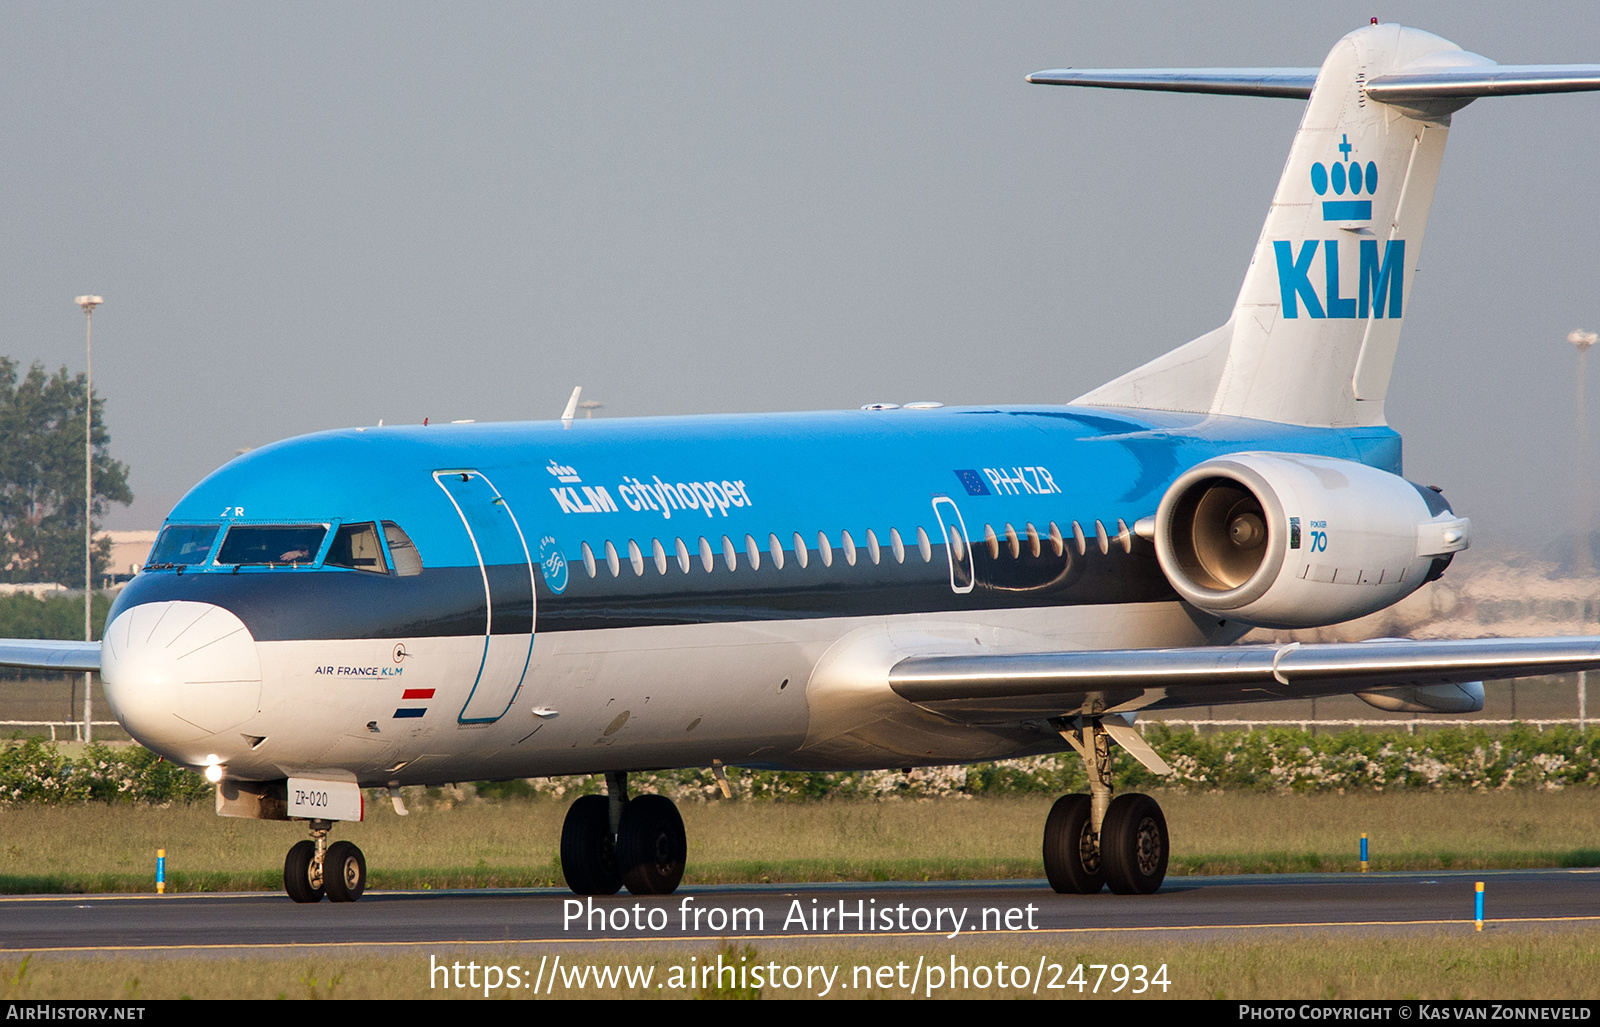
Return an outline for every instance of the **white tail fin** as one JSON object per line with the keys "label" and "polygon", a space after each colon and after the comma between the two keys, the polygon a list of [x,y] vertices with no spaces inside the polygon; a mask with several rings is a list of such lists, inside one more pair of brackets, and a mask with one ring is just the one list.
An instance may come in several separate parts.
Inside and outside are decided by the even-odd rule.
{"label": "white tail fin", "polygon": [[1312,82],[1309,69],[1273,69],[1122,72],[1066,71],[1038,73],[1031,80],[1057,84],[1310,98],[1230,321],[1221,327],[1077,399],[1077,403],[1182,410],[1319,426],[1383,425],[1384,403],[1452,113],[1481,95],[1600,89],[1600,66],[1504,67],[1420,30],[1376,24],[1348,34],[1333,49]]}

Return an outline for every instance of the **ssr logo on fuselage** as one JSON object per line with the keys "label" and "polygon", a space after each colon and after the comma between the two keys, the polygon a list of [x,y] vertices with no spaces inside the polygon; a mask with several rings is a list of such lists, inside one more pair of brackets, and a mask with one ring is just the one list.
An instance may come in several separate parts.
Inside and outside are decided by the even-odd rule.
{"label": "ssr logo on fuselage", "polygon": [[[1385,239],[1380,253],[1378,238],[1354,239],[1302,239],[1297,253],[1291,240],[1273,240],[1283,318],[1298,319],[1302,305],[1307,316],[1314,319],[1401,318],[1404,287],[1405,239]],[[1372,221],[1372,197],[1378,189],[1379,172],[1376,163],[1350,159],[1354,148],[1345,135],[1339,145],[1340,159],[1326,166],[1320,161],[1312,164],[1309,174],[1312,190],[1321,198],[1322,219],[1345,228],[1354,222]],[[1340,241],[1345,242],[1344,254],[1350,254],[1349,242],[1356,242],[1355,292],[1348,293],[1353,278],[1341,275]],[[1321,293],[1314,281],[1313,271],[1319,252],[1322,257]]]}

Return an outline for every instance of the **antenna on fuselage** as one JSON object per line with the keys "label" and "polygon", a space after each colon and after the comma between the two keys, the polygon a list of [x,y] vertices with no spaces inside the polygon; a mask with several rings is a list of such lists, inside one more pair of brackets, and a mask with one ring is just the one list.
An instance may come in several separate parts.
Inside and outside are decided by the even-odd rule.
{"label": "antenna on fuselage", "polygon": [[581,385],[574,388],[561,416],[564,429],[569,428],[577,410],[582,390]]}

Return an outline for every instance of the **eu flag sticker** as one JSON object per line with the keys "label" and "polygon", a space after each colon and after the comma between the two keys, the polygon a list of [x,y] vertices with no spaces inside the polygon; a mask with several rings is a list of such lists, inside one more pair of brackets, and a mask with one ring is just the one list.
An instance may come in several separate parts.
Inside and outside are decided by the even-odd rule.
{"label": "eu flag sticker", "polygon": [[978,471],[973,469],[956,469],[954,472],[970,496],[987,496],[991,494],[989,489]]}

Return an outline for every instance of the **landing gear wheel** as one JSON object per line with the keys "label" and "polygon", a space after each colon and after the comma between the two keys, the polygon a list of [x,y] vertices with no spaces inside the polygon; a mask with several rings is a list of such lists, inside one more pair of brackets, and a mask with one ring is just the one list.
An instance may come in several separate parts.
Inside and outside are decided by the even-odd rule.
{"label": "landing gear wheel", "polygon": [[1146,794],[1126,793],[1113,799],[1104,819],[1099,840],[1105,878],[1112,891],[1119,894],[1152,894],[1159,888],[1165,876],[1170,849],[1167,825],[1158,803]]}
{"label": "landing gear wheel", "polygon": [[311,840],[303,840],[292,846],[286,857],[284,869],[284,887],[289,898],[298,903],[317,903],[323,898],[324,892],[322,867],[315,864],[316,846]]}
{"label": "landing gear wheel", "polygon": [[364,857],[360,849],[352,843],[341,840],[329,847],[324,858],[323,871],[323,880],[327,897],[331,902],[354,902],[363,894],[367,881],[367,872]]}
{"label": "landing gear wheel", "polygon": [[633,895],[664,895],[673,893],[680,882],[685,868],[687,847],[685,828],[672,800],[660,795],[641,795],[630,800],[624,811],[617,842],[617,861],[622,881]]}
{"label": "landing gear wheel", "polygon": [[1058,798],[1049,814],[1044,830],[1043,859],[1047,876],[1054,891],[1064,894],[1098,894],[1106,884],[1101,865],[1100,851],[1092,830],[1090,795],[1073,794]]}
{"label": "landing gear wheel", "polygon": [[563,875],[569,888],[578,895],[611,895],[619,891],[623,882],[618,872],[614,843],[610,825],[609,802],[607,796],[589,795],[578,798],[568,810],[561,833],[560,854]]}

